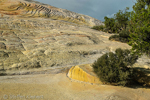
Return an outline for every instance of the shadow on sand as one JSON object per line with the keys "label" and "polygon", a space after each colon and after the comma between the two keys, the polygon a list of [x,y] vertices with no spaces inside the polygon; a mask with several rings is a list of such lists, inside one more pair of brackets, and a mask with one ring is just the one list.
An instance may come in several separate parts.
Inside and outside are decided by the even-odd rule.
{"label": "shadow on sand", "polygon": [[134,76],[132,77],[134,77],[132,82],[131,85],[130,85],[126,87],[132,88],[136,88],[134,89],[141,88],[148,88],[149,90],[150,86],[150,69],[149,68],[145,68],[138,67],[134,68],[133,69]]}

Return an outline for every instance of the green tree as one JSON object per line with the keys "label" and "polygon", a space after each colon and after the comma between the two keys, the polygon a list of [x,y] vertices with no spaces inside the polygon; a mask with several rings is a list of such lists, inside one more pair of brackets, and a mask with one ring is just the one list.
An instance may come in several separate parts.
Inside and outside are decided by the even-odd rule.
{"label": "green tree", "polygon": [[130,34],[129,45],[133,46],[132,47],[132,51],[135,53],[139,54],[139,55],[143,54],[143,53],[148,55],[149,57],[150,55],[150,0],[137,0],[137,2],[133,7],[133,11],[131,13],[130,19],[131,19],[129,23],[129,26],[130,30],[129,28]]}
{"label": "green tree", "polygon": [[115,23],[115,19],[113,18],[109,18],[106,16],[104,18],[105,20],[104,24],[105,22],[105,26],[109,32],[115,32],[115,27],[114,29]]}
{"label": "green tree", "polygon": [[129,11],[128,13],[129,8],[128,7],[124,10],[126,11],[118,10],[120,11],[116,13],[113,18],[109,18],[106,16],[104,17],[105,21],[104,20],[105,26],[110,32],[112,32],[119,33],[120,31],[126,29],[128,24],[130,13]]}
{"label": "green tree", "polygon": [[121,10],[118,10],[120,11],[115,14],[115,19],[118,24],[118,25],[120,29],[121,30],[122,30],[126,29],[128,24],[130,14],[131,13],[126,10],[129,10],[129,7],[126,7],[125,11]]}

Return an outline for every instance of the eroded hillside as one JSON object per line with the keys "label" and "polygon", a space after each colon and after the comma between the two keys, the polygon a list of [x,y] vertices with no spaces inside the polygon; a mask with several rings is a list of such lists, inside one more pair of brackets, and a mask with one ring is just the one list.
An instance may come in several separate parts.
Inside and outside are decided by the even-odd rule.
{"label": "eroded hillside", "polygon": [[0,15],[1,13],[0,20],[0,71],[1,75],[6,74],[15,74],[13,73],[21,74],[23,71],[28,70],[27,71],[38,68],[40,70],[49,68],[54,67],[60,67],[76,65],[89,63],[93,63],[96,59],[106,52],[113,51],[117,48],[129,49],[132,48],[127,45],[128,44],[112,41],[107,40],[111,34],[93,30],[88,26],[99,25],[103,24],[102,22],[91,17],[84,15],[79,14],[47,5],[39,3],[35,1],[29,0],[0,0]]}
{"label": "eroded hillside", "polygon": [[46,18],[50,18],[56,20],[62,20],[79,24],[90,26],[96,25],[100,25],[103,24],[102,22],[96,19],[89,16],[84,15],[73,12],[63,9],[58,8],[48,5],[44,4],[31,0],[0,0],[0,9],[1,17],[3,17],[7,15],[14,15],[13,17],[15,16],[23,18],[40,18],[38,17]]}
{"label": "eroded hillside", "polygon": [[[102,84],[102,83],[93,72],[91,65],[99,57],[107,52],[116,50],[116,48],[131,49],[131,47],[125,43],[122,43],[114,41],[109,41],[108,38],[112,35],[100,31],[96,31],[90,28],[91,26],[95,25],[99,25],[104,24],[98,20],[88,16],[75,13],[67,10],[61,9],[48,5],[44,4],[31,0],[0,0],[0,100],[13,99],[17,100],[23,99],[64,100],[129,100],[149,100],[150,96],[150,89],[136,86],[132,88],[112,86]],[[149,68],[150,64],[150,60],[145,56],[141,57],[143,58],[139,58],[137,62],[134,66],[138,68],[142,66],[148,76],[150,72]]]}

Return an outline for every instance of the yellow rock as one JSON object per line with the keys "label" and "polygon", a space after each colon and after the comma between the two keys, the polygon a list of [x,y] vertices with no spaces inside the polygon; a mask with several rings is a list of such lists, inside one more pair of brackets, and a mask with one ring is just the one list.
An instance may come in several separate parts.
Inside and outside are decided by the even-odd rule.
{"label": "yellow rock", "polygon": [[87,65],[80,65],[74,66],[69,70],[68,75],[69,78],[80,81],[85,82],[91,83],[102,84],[102,83],[93,71],[93,69],[90,64],[85,64]]}

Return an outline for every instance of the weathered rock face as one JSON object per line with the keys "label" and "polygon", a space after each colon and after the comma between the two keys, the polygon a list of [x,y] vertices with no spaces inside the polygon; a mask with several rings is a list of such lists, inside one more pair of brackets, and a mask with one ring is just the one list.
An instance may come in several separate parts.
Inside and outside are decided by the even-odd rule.
{"label": "weathered rock face", "polygon": [[76,24],[67,22],[48,19],[38,18],[22,18],[18,19],[6,18],[1,18],[0,21],[0,25],[1,29],[0,34],[1,39],[0,42],[0,51],[1,55],[0,59],[0,69],[4,71],[9,70],[21,70],[35,68],[40,68],[56,66],[60,66],[73,65],[87,63],[91,63],[95,60],[101,55],[105,53],[105,52],[112,51],[119,47],[126,48],[131,48],[126,44],[125,44],[117,42],[112,42],[108,40],[109,34],[92,30],[87,27],[80,26]]}
{"label": "weathered rock face", "polygon": [[80,65],[71,67],[71,68],[68,73],[67,76],[71,79],[83,82],[90,83],[98,84],[102,84],[102,83],[99,79],[95,74],[93,71],[93,69],[90,64],[86,64],[84,65]]}
{"label": "weathered rock face", "polygon": [[99,25],[103,24],[102,22],[96,19],[89,16],[84,15],[73,12],[63,9],[58,8],[48,5],[43,4],[32,0],[0,0],[1,5],[0,7],[1,17],[4,17],[6,15],[14,15],[18,17],[22,17],[27,18],[25,17],[36,18],[40,17],[45,18],[49,18],[57,20],[62,20],[71,22],[79,24],[91,26],[95,25]]}
{"label": "weathered rock face", "polygon": [[0,15],[1,13],[0,20],[0,73],[4,74],[9,73],[15,71],[19,72],[25,70],[29,70],[37,68],[39,69],[62,66],[69,66],[83,64],[88,63],[92,63],[99,57],[106,52],[113,51],[117,48],[130,49],[131,47],[124,43],[114,42],[108,40],[110,34],[93,30],[88,27],[90,26],[103,24],[101,22],[91,17],[75,13],[65,10],[46,5],[29,0],[0,0]]}

